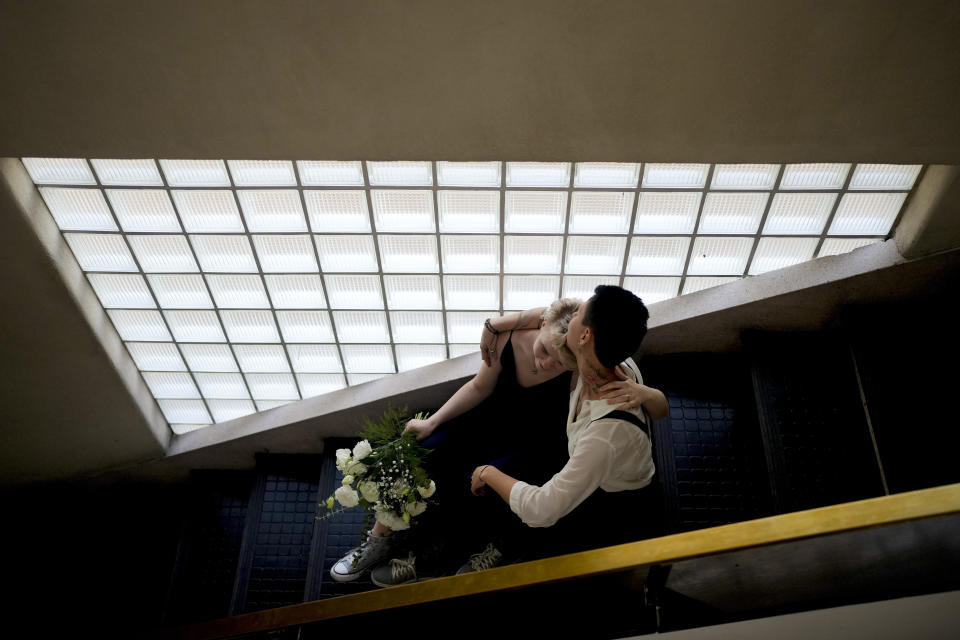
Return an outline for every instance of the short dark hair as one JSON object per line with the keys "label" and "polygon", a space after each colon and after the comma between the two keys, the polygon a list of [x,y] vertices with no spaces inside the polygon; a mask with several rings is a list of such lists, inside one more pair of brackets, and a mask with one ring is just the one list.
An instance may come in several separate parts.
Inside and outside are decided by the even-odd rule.
{"label": "short dark hair", "polygon": [[594,333],[595,352],[600,364],[611,369],[636,352],[646,334],[649,313],[642,300],[631,292],[617,286],[601,285],[595,288],[595,294],[586,306],[581,320],[583,325],[592,329]]}

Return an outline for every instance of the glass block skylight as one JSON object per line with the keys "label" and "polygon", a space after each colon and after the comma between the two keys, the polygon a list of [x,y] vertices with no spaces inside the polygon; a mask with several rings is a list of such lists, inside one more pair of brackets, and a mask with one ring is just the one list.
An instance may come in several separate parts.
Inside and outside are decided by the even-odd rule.
{"label": "glass block skylight", "polygon": [[23,158],[23,163],[174,431],[178,434],[467,353],[474,353],[484,317],[546,304],[560,296],[587,298],[597,284],[619,284],[651,304],[820,257],[840,254],[888,238],[922,169],[920,165],[829,163],[801,164],[685,164],[573,162],[431,162]]}

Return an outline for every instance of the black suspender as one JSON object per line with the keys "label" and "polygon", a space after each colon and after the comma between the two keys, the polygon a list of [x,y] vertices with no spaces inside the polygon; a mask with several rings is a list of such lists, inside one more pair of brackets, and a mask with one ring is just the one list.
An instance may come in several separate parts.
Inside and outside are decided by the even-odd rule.
{"label": "black suspender", "polygon": [[615,410],[590,422],[592,423],[597,420],[610,418],[628,421],[636,426],[650,438],[649,426],[642,421],[639,417],[632,413],[622,410]]}

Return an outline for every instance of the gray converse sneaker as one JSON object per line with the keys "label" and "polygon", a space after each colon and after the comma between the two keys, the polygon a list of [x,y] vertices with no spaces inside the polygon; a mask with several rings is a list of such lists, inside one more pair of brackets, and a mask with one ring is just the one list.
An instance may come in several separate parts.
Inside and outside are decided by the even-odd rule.
{"label": "gray converse sneaker", "polygon": [[466,573],[484,570],[499,566],[504,561],[501,552],[490,542],[482,553],[471,555],[467,562],[458,569],[456,574],[461,575]]}
{"label": "gray converse sneaker", "polygon": [[415,566],[415,557],[411,551],[406,560],[397,558],[392,559],[387,563],[383,564],[376,568],[371,573],[371,579],[374,584],[380,587],[387,587],[414,582],[424,577],[418,578]]}
{"label": "gray converse sneaker", "polygon": [[363,545],[353,549],[331,567],[330,572],[332,579],[338,582],[344,582],[356,580],[369,568],[381,562],[388,557],[391,545],[391,537],[383,537],[368,535],[367,539]]}

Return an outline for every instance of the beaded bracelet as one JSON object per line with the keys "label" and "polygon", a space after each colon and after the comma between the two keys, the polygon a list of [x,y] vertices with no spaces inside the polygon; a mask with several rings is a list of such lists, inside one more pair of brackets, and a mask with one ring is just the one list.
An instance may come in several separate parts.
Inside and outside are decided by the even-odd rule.
{"label": "beaded bracelet", "polygon": [[496,336],[500,334],[500,332],[492,327],[491,320],[490,318],[487,318],[484,323],[484,327],[494,335]]}

